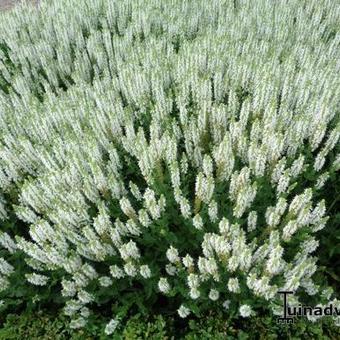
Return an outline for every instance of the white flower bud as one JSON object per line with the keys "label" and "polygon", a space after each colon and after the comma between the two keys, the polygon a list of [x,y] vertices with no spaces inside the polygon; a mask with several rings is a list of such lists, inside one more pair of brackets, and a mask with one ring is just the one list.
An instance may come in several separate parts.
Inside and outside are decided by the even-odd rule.
{"label": "white flower bud", "polygon": [[257,214],[256,211],[251,211],[248,216],[247,222],[248,224],[248,231],[250,232],[256,229],[257,218]]}
{"label": "white flower bud", "polygon": [[158,283],[158,287],[160,291],[161,292],[165,294],[169,292],[170,292],[171,287],[170,286],[167,279],[165,278],[160,278]]}
{"label": "white flower bud", "polygon": [[137,269],[135,265],[130,262],[129,262],[124,265],[124,270],[127,275],[133,277],[137,275]]}
{"label": "white flower bud", "polygon": [[119,279],[124,277],[125,275],[122,269],[121,269],[116,265],[112,265],[110,268],[110,272],[112,276],[113,277]]}
{"label": "white flower bud", "polygon": [[219,298],[219,292],[215,289],[211,289],[209,293],[209,299],[211,299],[213,301],[217,301]]}
{"label": "white flower bud", "polygon": [[108,286],[112,285],[113,282],[111,278],[107,276],[103,276],[98,279],[101,286],[104,287],[110,287]]}
{"label": "white flower bud", "polygon": [[238,279],[236,278],[230,278],[228,282],[228,287],[229,291],[233,292],[234,293],[238,293],[240,292],[240,288]]}
{"label": "white flower bud", "polygon": [[146,279],[151,277],[151,271],[148,265],[142,265],[140,268],[140,272],[141,276],[145,278]]}
{"label": "white flower bud", "polygon": [[182,304],[178,310],[178,313],[181,318],[186,318],[190,313],[190,309],[186,307],[183,305]]}
{"label": "white flower bud", "polygon": [[165,269],[168,275],[173,276],[177,273],[177,269],[174,265],[170,264],[167,264],[165,267]]}
{"label": "white flower bud", "polygon": [[184,257],[183,257],[182,261],[184,266],[187,268],[189,268],[193,267],[194,263],[193,258],[188,254]]}
{"label": "white flower bud", "polygon": [[106,325],[105,329],[105,333],[106,335],[110,335],[114,333],[117,328],[119,324],[119,319],[117,318],[113,319],[111,319],[109,323]]}
{"label": "white flower bud", "polygon": [[169,246],[171,247],[167,250],[166,255],[168,260],[172,263],[176,263],[180,261],[179,254],[178,255],[178,250],[172,246]]}
{"label": "white flower bud", "polygon": [[46,285],[49,278],[47,276],[39,274],[33,273],[31,274],[27,274],[25,275],[27,280],[31,283],[35,285],[42,286]]}
{"label": "white flower bud", "polygon": [[245,304],[243,305],[241,305],[239,309],[240,315],[245,318],[251,316],[252,312],[252,310],[250,306]]}
{"label": "white flower bud", "polygon": [[201,230],[203,227],[203,221],[200,215],[198,214],[196,214],[193,219],[193,224],[196,229]]}
{"label": "white flower bud", "polygon": [[192,288],[191,290],[190,288],[189,296],[193,299],[198,299],[200,296],[201,295],[199,290],[196,288]]}

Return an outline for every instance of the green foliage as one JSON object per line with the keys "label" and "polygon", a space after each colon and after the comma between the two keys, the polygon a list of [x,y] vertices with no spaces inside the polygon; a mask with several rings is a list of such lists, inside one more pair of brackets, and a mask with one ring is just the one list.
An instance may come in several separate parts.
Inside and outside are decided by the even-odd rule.
{"label": "green foliage", "polygon": [[317,252],[319,259],[320,268],[336,291],[339,291],[340,285],[340,226],[340,177],[338,173],[335,173],[326,184],[322,191],[320,192],[320,196],[326,197],[328,209],[327,213],[330,217],[327,229],[320,232],[320,246]]}
{"label": "green foliage", "polygon": [[40,340],[140,340],[167,340],[174,339],[197,340],[229,340],[234,339],[245,340],[258,339],[265,340],[284,339],[297,340],[303,338],[319,340],[334,340],[340,338],[340,330],[326,319],[317,323],[306,322],[304,319],[298,320],[292,325],[277,324],[274,318],[265,316],[233,322],[220,313],[208,315],[201,319],[181,320],[172,316],[165,317],[161,315],[145,317],[139,314],[130,317],[124,326],[119,327],[115,335],[109,336],[103,334],[101,325],[102,319],[91,320],[83,330],[69,330],[67,319],[63,316],[40,313],[15,315],[10,314],[0,329],[0,340],[15,340],[19,339]]}
{"label": "green foliage", "polygon": [[[50,340],[57,340],[68,339],[71,335],[76,336],[77,332],[71,332],[66,328],[65,317],[61,316],[55,317],[50,315],[46,315],[42,312],[38,313],[24,313],[20,315],[9,314],[7,317],[5,322],[0,330],[0,340],[6,340],[29,339],[35,340],[39,339]],[[82,335],[82,332],[77,333]]]}

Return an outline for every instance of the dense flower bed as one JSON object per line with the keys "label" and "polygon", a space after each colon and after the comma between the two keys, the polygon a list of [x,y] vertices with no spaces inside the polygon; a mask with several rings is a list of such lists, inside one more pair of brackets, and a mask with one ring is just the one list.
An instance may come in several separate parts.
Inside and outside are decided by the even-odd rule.
{"label": "dense flower bed", "polygon": [[340,167],[339,146],[339,62],[338,8],[330,1],[185,1],[169,0],[107,1],[103,0],[71,1],[42,1],[39,10],[24,7],[0,16],[0,214],[4,226],[1,232],[0,283],[4,304],[12,275],[19,269],[11,260],[14,254],[22,252],[30,271],[25,273],[28,285],[48,286],[51,280],[60,283],[60,295],[65,298],[65,313],[71,316],[71,327],[83,327],[93,306],[112,301],[112,319],[105,328],[108,334],[113,332],[119,321],[135,303],[141,309],[154,305],[162,293],[183,318],[212,309],[222,309],[242,317],[254,316],[258,308],[268,308],[274,313],[281,313],[282,302],[277,290],[291,290],[296,293],[289,298],[290,305],[298,305],[303,295],[317,296],[322,304],[335,303],[331,289],[313,280],[318,268],[314,252],[318,246],[318,231],[328,226],[325,201],[313,198]]}

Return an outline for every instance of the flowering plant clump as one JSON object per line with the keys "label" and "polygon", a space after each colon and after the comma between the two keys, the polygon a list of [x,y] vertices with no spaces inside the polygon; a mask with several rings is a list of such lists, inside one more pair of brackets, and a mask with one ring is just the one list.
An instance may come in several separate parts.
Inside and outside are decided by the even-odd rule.
{"label": "flowering plant clump", "polygon": [[124,314],[136,304],[140,309],[156,303],[162,294],[182,318],[219,308],[244,318],[254,315],[260,307],[278,313],[282,304],[278,290],[295,291],[289,299],[290,305],[299,304],[302,295],[320,296],[325,304],[332,302],[332,291],[316,283],[318,232],[327,226],[326,201],[314,199],[325,183],[340,168],[339,145],[340,130],[338,98],[339,48],[338,17],[332,1],[224,1],[156,1],[59,0],[42,2],[38,10],[27,7],[3,14],[0,19],[0,213],[4,223],[14,216],[26,228],[18,233],[9,228],[1,232],[0,286],[5,292],[16,267],[9,262],[13,254],[22,252],[30,269],[26,274],[27,285],[47,286],[53,278],[60,284],[60,294],[65,300],[65,313],[71,317],[71,327],[84,327],[95,305],[112,302],[113,315],[105,330],[108,335],[114,332]]}

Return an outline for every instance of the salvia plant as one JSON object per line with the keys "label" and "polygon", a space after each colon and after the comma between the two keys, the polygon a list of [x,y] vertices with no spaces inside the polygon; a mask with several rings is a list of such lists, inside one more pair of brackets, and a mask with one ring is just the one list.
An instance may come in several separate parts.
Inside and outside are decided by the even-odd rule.
{"label": "salvia plant", "polygon": [[4,226],[12,218],[22,227],[0,230],[0,285],[4,303],[16,265],[10,261],[15,253],[23,253],[28,270],[24,275],[28,285],[44,286],[56,279],[73,327],[84,327],[95,306],[112,302],[112,318],[104,330],[110,335],[135,302],[140,307],[167,300],[182,318],[203,313],[210,309],[223,309],[234,316],[251,317],[262,307],[280,315],[283,306],[278,290],[289,290],[296,293],[288,298],[291,305],[298,305],[304,295],[318,297],[321,304],[339,304],[331,290],[314,280],[318,267],[315,251],[319,245],[318,231],[327,227],[327,207],[324,199],[315,199],[325,183],[340,168],[339,145],[339,4],[330,0],[312,1],[229,0],[195,1],[165,0],[62,0],[41,2],[38,9],[24,5],[0,16],[0,215]]}

